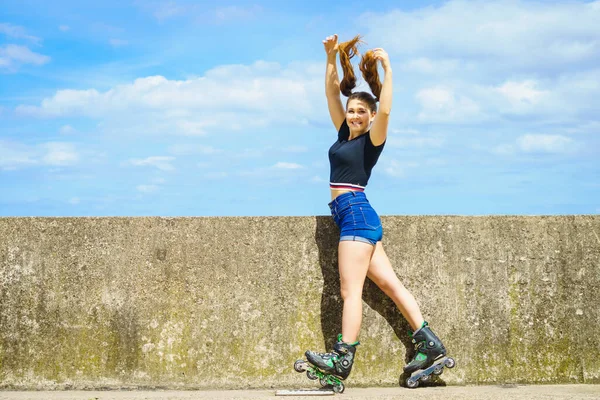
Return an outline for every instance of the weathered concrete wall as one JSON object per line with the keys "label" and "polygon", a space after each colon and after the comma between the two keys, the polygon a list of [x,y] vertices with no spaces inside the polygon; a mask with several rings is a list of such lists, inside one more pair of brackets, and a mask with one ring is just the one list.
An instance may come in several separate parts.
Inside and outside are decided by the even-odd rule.
{"label": "weathered concrete wall", "polygon": [[[311,386],[304,375],[292,371],[292,364],[307,349],[328,350],[340,328],[341,310],[336,260],[337,230],[329,217],[259,218],[0,218],[0,388],[91,388],[140,386],[149,387],[227,388]],[[447,384],[508,382],[546,383],[551,382],[600,383],[600,306],[600,216],[528,217],[405,217],[384,217],[384,246],[399,276],[421,304],[424,314],[457,361],[457,367],[441,376]],[[366,284],[364,318],[357,361],[348,385],[396,385],[410,347],[406,334],[408,326],[392,304],[373,284]]]}

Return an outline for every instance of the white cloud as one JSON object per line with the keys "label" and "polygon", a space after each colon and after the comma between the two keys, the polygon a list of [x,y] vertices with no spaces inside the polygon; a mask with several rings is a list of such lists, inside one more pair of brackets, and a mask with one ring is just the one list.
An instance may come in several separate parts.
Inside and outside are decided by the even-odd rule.
{"label": "white cloud", "polygon": [[41,39],[34,36],[28,35],[23,27],[17,26],[11,24],[5,23],[0,23],[0,32],[10,37],[17,39],[25,39],[34,43],[38,45],[41,41]]}
{"label": "white cloud", "polygon": [[533,134],[527,134],[517,138],[517,145],[519,150],[526,153],[534,153],[538,152],[545,153],[560,153],[572,151],[574,142],[571,138],[559,135]]}
{"label": "white cloud", "polygon": [[300,165],[295,163],[281,162],[277,162],[274,166],[273,164],[273,168],[278,169],[289,169],[287,170],[299,169],[304,168]]}
{"label": "white cloud", "polygon": [[72,126],[68,125],[64,125],[59,129],[59,133],[63,135],[69,135],[73,134],[77,132]]}
{"label": "white cloud", "polygon": [[447,123],[458,122],[467,122],[482,118],[481,110],[479,105],[469,97],[455,94],[454,90],[442,87],[433,87],[419,90],[415,96],[416,99],[420,104],[422,108],[417,118],[424,122],[443,122]]}
{"label": "white cloud", "polygon": [[412,55],[448,59],[470,59],[479,58],[482,62],[523,67],[539,66],[545,68],[553,66],[600,59],[600,9],[596,3],[568,2],[535,2],[518,0],[512,1],[493,0],[478,2],[463,0],[451,0],[437,6],[405,11],[398,10],[382,13],[369,13],[361,18],[368,30],[365,35],[393,54]]}
{"label": "white cloud", "polygon": [[402,129],[391,129],[387,141],[388,146],[399,148],[406,148],[410,147],[414,148],[441,147],[444,143],[444,139],[437,137],[430,137],[422,136],[419,130],[411,128],[406,128]]}
{"label": "white cloud", "polygon": [[422,107],[417,115],[420,122],[435,123],[477,123],[494,121],[515,116],[522,121],[535,121],[573,123],[581,123],[581,117],[592,118],[600,112],[600,103],[595,100],[600,94],[600,69],[571,73],[566,72],[555,79],[538,80],[534,79],[504,79],[499,83],[492,85],[485,85],[474,82],[465,76],[464,81],[456,80],[450,85],[442,83],[417,90],[415,96],[416,101]]}
{"label": "white cloud", "polygon": [[384,163],[383,167],[383,172],[389,176],[396,178],[403,178],[407,176],[406,170],[412,166],[410,165],[402,164],[395,160],[391,160]]}
{"label": "white cloud", "polygon": [[367,14],[360,21],[370,21],[364,27],[365,38],[374,46],[383,47],[389,52],[393,63],[399,67],[402,77],[395,87],[395,105],[399,93],[413,93],[418,109],[405,112],[405,121],[427,123],[477,123],[509,120],[524,123],[536,122],[580,124],[582,119],[595,118],[600,112],[600,69],[600,8],[599,3],[565,2],[502,1],[498,0],[480,1],[451,0],[435,6],[423,7],[408,11],[397,10]]}
{"label": "white cloud", "polygon": [[427,88],[419,91],[416,96],[423,106],[427,108],[436,109],[443,109],[449,105],[453,105],[455,102],[454,94],[449,90],[441,88]]}
{"label": "white cloud", "polygon": [[437,170],[448,164],[447,161],[441,158],[424,158],[420,162],[408,161],[399,161],[386,159],[382,164],[383,173],[391,177],[401,179],[417,175],[422,176],[424,170],[430,169]]}
{"label": "white cloud", "polygon": [[168,152],[175,155],[198,155],[196,154],[205,155],[216,154],[222,151],[217,149],[211,146],[190,144],[177,144],[168,147]]}
{"label": "white cloud", "polygon": [[215,126],[219,123],[211,118],[210,120],[196,121],[183,120],[175,122],[179,132],[184,135],[195,136],[204,135],[206,132],[206,128],[211,126]]}
{"label": "white cloud", "polygon": [[65,32],[69,31],[70,29],[70,27],[66,25],[60,25],[59,28],[60,31]]}
{"label": "white cloud", "polygon": [[564,132],[570,134],[592,134],[594,135],[600,132],[600,120],[592,120],[590,121],[582,121],[576,125],[570,125],[564,128]]}
{"label": "white cloud", "polygon": [[82,108],[86,106],[91,107],[96,99],[100,96],[96,90],[75,90],[67,89],[58,91],[52,99],[44,99],[40,107],[30,106],[18,106],[16,109],[17,114],[28,116],[71,116],[81,114]]}
{"label": "white cloud", "polygon": [[143,193],[151,193],[155,192],[160,188],[156,185],[138,185],[137,187],[136,185],[136,190]]}
{"label": "white cloud", "polygon": [[165,171],[171,171],[176,169],[170,162],[176,159],[174,157],[160,156],[152,156],[144,159],[129,159],[128,164],[135,166],[151,166],[159,169]]}
{"label": "white cloud", "polygon": [[41,146],[46,150],[46,154],[43,156],[42,160],[45,164],[55,166],[67,166],[76,164],[79,160],[79,156],[73,144],[68,143],[50,142]]}
{"label": "white cloud", "polygon": [[3,47],[0,47],[0,67],[13,68],[17,68],[24,64],[43,65],[50,61],[50,57],[33,52],[27,47],[11,44],[9,44]]}
{"label": "white cloud", "polygon": [[492,153],[503,156],[510,156],[519,153],[541,153],[550,154],[571,153],[577,150],[577,143],[572,139],[563,135],[549,134],[527,134],[519,136],[513,143],[500,144],[492,149]]}
{"label": "white cloud", "polygon": [[27,167],[38,166],[71,166],[78,163],[80,157],[75,145],[71,143],[59,142],[52,142],[42,143],[35,146],[31,146],[16,142],[0,141],[0,169],[7,170],[14,170]]}
{"label": "white cloud", "polygon": [[536,89],[538,82],[531,80],[526,80],[521,82],[509,81],[498,87],[496,90],[506,98],[512,105],[516,107],[524,105],[528,106],[537,104],[542,99],[548,95],[549,91],[540,90]]}
{"label": "white cloud", "polygon": [[502,144],[492,148],[492,153],[496,153],[495,154],[504,156],[511,155],[515,154],[517,150],[515,145],[511,144]]}
{"label": "white cloud", "polygon": [[576,118],[576,123],[596,120],[598,115],[600,115],[600,102],[597,101],[600,94],[600,69],[594,69],[592,70],[566,73],[560,76],[551,89],[552,93],[549,99],[551,107],[548,107],[549,114],[552,114],[555,118],[561,116]]}
{"label": "white cloud", "polygon": [[0,140],[0,169],[7,170],[13,170],[22,167],[34,165],[38,163],[37,157],[34,150],[27,146],[17,143],[4,141]]}
{"label": "white cloud", "polygon": [[444,144],[444,139],[440,138],[426,137],[399,137],[393,136],[388,139],[389,146],[393,147],[402,148],[413,148],[440,147]]}
{"label": "white cloud", "polygon": [[264,180],[282,180],[284,181],[292,178],[297,179],[298,175],[304,175],[307,170],[304,166],[296,163],[284,162],[279,162],[267,167],[258,167],[239,170],[236,174],[242,177],[263,179]]}
{"label": "white cloud", "polygon": [[308,65],[283,67],[278,64],[260,61],[248,66],[241,65],[221,66],[207,72],[204,76],[181,81],[168,79],[162,76],[154,76],[137,79],[129,84],[116,86],[102,93],[95,89],[79,90],[58,90],[53,97],[44,99],[39,106],[21,105],[16,108],[17,115],[37,117],[59,117],[84,116],[102,119],[105,127],[120,134],[142,134],[163,133],[177,135],[204,135],[212,129],[227,130],[245,130],[249,128],[263,128],[275,123],[300,123],[308,117],[314,117],[315,112],[323,112],[326,108],[322,91],[322,75],[307,72]]}

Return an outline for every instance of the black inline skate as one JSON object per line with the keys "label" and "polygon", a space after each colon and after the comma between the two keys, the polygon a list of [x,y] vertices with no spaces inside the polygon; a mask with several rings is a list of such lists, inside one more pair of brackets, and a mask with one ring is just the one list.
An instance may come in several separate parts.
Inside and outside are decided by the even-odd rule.
{"label": "black inline skate", "polygon": [[416,353],[414,357],[404,368],[405,374],[412,374],[416,371],[420,371],[406,379],[406,386],[410,388],[416,388],[420,382],[425,382],[429,380],[432,374],[437,376],[442,374],[444,367],[451,368],[455,366],[454,358],[446,357],[446,350],[440,339],[435,335],[429,327],[427,322],[424,322],[421,328],[411,334],[412,341],[415,345]]}
{"label": "black inline skate", "polygon": [[350,374],[353,364],[357,345],[361,344],[358,341],[350,344],[342,341],[341,333],[338,337],[338,341],[334,346],[332,351],[328,353],[319,353],[311,351],[306,351],[305,354],[307,361],[303,360],[297,360],[294,365],[294,369],[298,372],[302,372],[306,371],[307,377],[312,380],[319,379],[320,384],[325,387],[331,385],[335,393],[342,393],[345,388],[341,380],[345,380]]}

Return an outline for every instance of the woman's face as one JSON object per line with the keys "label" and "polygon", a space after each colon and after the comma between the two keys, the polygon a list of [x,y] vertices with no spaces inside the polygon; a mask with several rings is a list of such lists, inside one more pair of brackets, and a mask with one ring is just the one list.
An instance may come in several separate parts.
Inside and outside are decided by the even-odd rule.
{"label": "woman's face", "polygon": [[365,133],[369,129],[370,125],[374,118],[376,113],[369,110],[367,104],[357,99],[352,99],[347,103],[346,115],[346,119],[350,129],[351,133],[360,134]]}

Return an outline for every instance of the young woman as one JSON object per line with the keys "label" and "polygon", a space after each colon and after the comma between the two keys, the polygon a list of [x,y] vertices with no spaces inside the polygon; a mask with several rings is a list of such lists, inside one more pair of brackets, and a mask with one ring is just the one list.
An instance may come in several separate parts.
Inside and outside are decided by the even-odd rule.
{"label": "young woman", "polygon": [[[350,61],[358,52],[359,35],[350,41],[338,45],[337,34],[323,40],[327,57],[325,87],[330,116],[338,134],[338,138],[329,150],[331,202],[329,206],[333,217],[340,230],[340,239],[338,247],[338,263],[343,304],[342,331],[332,351],[328,353],[306,352],[307,360],[322,371],[346,380],[352,368],[362,321],[362,294],[365,277],[369,278],[387,295],[392,299],[413,330],[411,334],[417,350],[414,359],[403,368],[408,374],[431,365],[435,360],[445,356],[446,351],[442,343],[425,322],[415,298],[402,284],[395,273],[381,243],[383,232],[380,218],[369,203],[364,191],[371,173],[385,145],[392,102],[392,70],[388,55],[381,47],[368,51],[361,59],[359,67],[374,96],[366,92],[352,92],[356,85],[356,78]],[[336,64],[336,56],[338,52],[343,70],[343,81],[339,81]],[[379,80],[377,65],[379,61],[384,73],[383,85]],[[345,109],[340,98],[340,92],[348,98]]]}

